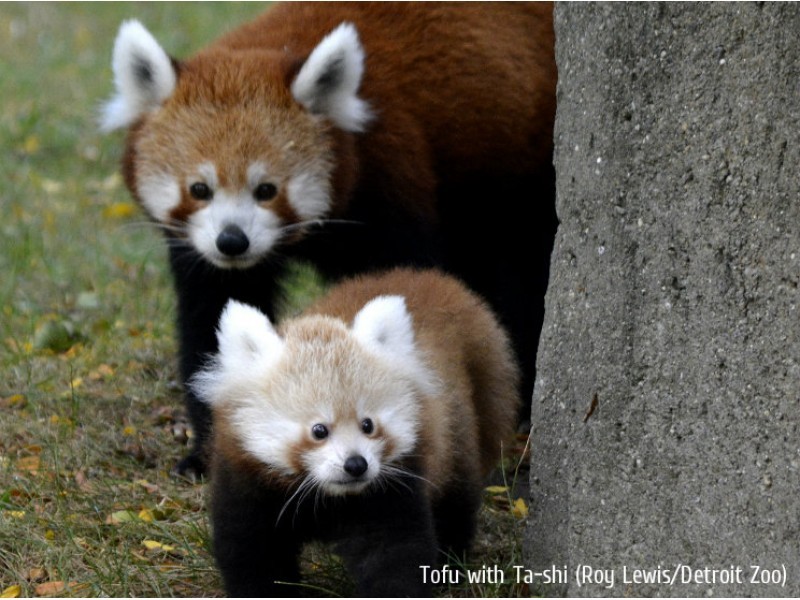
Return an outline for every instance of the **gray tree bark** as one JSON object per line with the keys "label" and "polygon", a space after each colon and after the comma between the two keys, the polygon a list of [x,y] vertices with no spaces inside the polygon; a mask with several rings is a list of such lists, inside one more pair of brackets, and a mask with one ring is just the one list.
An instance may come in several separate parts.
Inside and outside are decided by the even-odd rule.
{"label": "gray tree bark", "polygon": [[[800,91],[800,6],[793,4],[600,4],[557,5],[556,25],[559,78],[556,136],[557,206],[560,223],[553,256],[532,410],[531,511],[525,546],[527,566],[534,570],[533,590],[549,595],[800,595]],[[779,583],[750,583],[754,566],[767,570]],[[567,572],[550,585],[535,575],[554,566]],[[648,570],[655,583],[633,583],[634,569]]]}

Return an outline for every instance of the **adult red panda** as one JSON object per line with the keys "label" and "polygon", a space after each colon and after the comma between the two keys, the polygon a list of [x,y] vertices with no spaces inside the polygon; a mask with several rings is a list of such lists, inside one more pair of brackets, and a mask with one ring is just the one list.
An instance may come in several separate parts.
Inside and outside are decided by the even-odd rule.
{"label": "adult red panda", "polygon": [[[114,47],[113,68],[117,94],[104,108],[104,129],[129,128],[123,163],[124,178],[132,194],[166,233],[178,300],[178,324],[182,379],[186,382],[217,347],[213,329],[226,302],[232,298],[258,307],[272,318],[285,257],[309,259],[328,279],[397,265],[438,266],[457,275],[489,301],[511,333],[520,362],[525,365],[523,395],[530,397],[549,261],[556,224],[551,160],[556,78],[551,5],[536,3],[290,3],[280,4],[186,60],[173,60],[142,25],[132,20],[122,25]],[[203,472],[203,451],[208,434],[208,409],[188,391],[187,404],[195,431],[196,449],[178,466],[181,472]]]}
{"label": "adult red panda", "polygon": [[356,582],[358,596],[430,596],[430,585],[424,581],[420,567],[441,562],[440,548],[462,555],[472,538],[485,475],[499,462],[501,446],[514,432],[518,405],[516,364],[507,336],[485,304],[456,280],[436,272],[401,269],[378,275],[364,276],[341,283],[302,315],[274,329],[267,316],[250,306],[230,301],[219,323],[219,352],[214,361],[195,376],[191,387],[213,410],[211,502],[214,553],[229,595],[260,597],[291,594],[294,589],[275,582],[298,583],[297,555],[304,541],[319,539],[334,542]]}

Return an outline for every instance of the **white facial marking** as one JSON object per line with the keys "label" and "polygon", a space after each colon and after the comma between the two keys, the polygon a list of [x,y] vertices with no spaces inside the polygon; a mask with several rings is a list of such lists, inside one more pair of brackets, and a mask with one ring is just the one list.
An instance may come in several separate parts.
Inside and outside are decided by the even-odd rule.
{"label": "white facial marking", "polygon": [[[321,487],[330,495],[340,495],[360,492],[374,482],[381,472],[381,458],[382,442],[370,438],[361,432],[356,423],[347,423],[333,431],[330,437],[315,451],[310,452],[306,458],[306,467]],[[367,464],[367,469],[358,479],[348,475],[344,468],[347,459],[354,456],[362,456]]]}
{"label": "white facial marking", "polygon": [[252,163],[248,168],[247,173],[247,184],[250,190],[254,190],[260,183],[272,183],[277,185],[277,182],[271,180],[267,166],[262,161]]}
{"label": "white facial marking", "polygon": [[216,169],[213,163],[207,162],[200,164],[197,169],[197,174],[196,178],[188,182],[190,186],[192,183],[199,182],[206,183],[214,192],[219,186],[219,181]]}
{"label": "white facial marking", "polygon": [[297,475],[289,459],[288,451],[299,436],[303,435],[297,422],[276,411],[272,411],[255,397],[249,403],[245,398],[242,406],[237,408],[232,423],[242,443],[243,448],[254,457],[285,475]]}
{"label": "white facial marking", "polygon": [[331,197],[331,188],[327,177],[309,170],[297,175],[290,180],[287,187],[288,199],[290,204],[300,218],[306,220],[316,219],[325,216],[330,209]]}
{"label": "white facial marking", "polygon": [[[247,268],[252,266],[269,253],[280,238],[282,221],[268,206],[263,206],[254,200],[252,190],[254,181],[261,182],[266,172],[266,166],[260,162],[253,163],[248,170],[246,188],[234,191],[220,188],[218,173],[213,163],[206,162],[198,165],[195,178],[187,181],[188,186],[197,181],[205,183],[211,188],[213,195],[203,206],[190,215],[187,221],[189,239],[194,248],[210,262],[221,268]],[[217,237],[228,225],[236,225],[246,236],[250,245],[245,252],[236,256],[229,256],[220,251],[217,245]]]}
{"label": "white facial marking", "polygon": [[[207,260],[221,268],[246,268],[252,266],[270,252],[280,237],[281,220],[272,210],[258,205],[254,200],[249,189],[232,194],[224,190],[217,189],[207,206],[193,213],[188,220],[189,230],[189,238],[192,244]],[[230,225],[237,225],[248,238],[249,244],[247,251],[236,257],[227,256],[217,248],[217,238],[224,228]]]}
{"label": "white facial marking", "polygon": [[137,191],[144,207],[153,218],[162,223],[169,224],[169,215],[181,202],[180,184],[177,179],[165,173],[156,173],[158,174],[144,175],[140,176],[137,182]]}

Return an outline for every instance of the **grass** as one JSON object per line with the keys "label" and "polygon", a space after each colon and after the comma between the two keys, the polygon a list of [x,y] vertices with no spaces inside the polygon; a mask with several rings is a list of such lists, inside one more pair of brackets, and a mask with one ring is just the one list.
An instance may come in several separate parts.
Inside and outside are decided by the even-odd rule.
{"label": "grass", "polygon": [[[223,592],[210,552],[204,486],[172,478],[168,471],[184,451],[187,434],[175,372],[174,301],[163,242],[130,199],[117,173],[123,134],[100,136],[95,125],[98,104],[112,93],[110,59],[114,36],[121,19],[135,17],[143,21],[175,56],[185,56],[225,30],[261,11],[262,6],[250,4],[117,3],[5,4],[0,4],[0,211],[0,372],[0,591],[10,596],[217,596]],[[512,515],[503,491],[487,496],[474,564],[518,565],[521,522]],[[349,589],[337,559],[314,547],[305,555],[309,586],[346,596]],[[520,589],[508,585],[441,588],[442,595],[516,595]],[[308,293],[304,277],[296,290],[296,298]]]}

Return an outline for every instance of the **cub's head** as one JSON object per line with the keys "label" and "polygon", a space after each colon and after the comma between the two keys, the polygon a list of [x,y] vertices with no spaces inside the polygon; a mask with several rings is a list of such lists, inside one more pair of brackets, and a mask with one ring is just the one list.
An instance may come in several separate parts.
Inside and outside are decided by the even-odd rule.
{"label": "cub's head", "polygon": [[364,54],[354,25],[344,22],[320,42],[304,61],[279,50],[208,50],[181,64],[171,58],[138,21],[123,22],[115,43],[112,63],[117,94],[104,106],[101,125],[106,130],[129,127],[130,131],[123,169],[128,187],[152,218],[175,239],[185,241],[209,262],[221,268],[247,268],[266,258],[278,243],[292,241],[308,223],[332,215],[334,198],[346,195],[354,172],[341,157],[352,154],[352,133],[361,131],[369,119],[369,107],[357,94],[363,72]]}
{"label": "cub's head", "polygon": [[233,448],[233,456],[244,454],[262,464],[266,472],[302,482],[302,488],[334,495],[357,493],[400,474],[402,459],[413,453],[418,441],[421,395],[435,393],[437,382],[425,365],[415,344],[411,319],[400,296],[382,296],[367,303],[355,318],[351,328],[338,319],[313,315],[288,322],[279,335],[264,314],[251,307],[230,301],[221,318],[218,334],[219,353],[213,364],[194,379],[193,388],[213,408],[215,432],[230,439],[218,439],[218,447]]}

